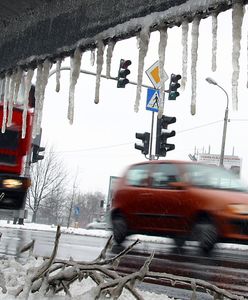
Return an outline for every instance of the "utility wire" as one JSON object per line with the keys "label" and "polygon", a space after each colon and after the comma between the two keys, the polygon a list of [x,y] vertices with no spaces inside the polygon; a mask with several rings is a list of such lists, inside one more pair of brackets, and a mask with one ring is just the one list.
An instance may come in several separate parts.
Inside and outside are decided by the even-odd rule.
{"label": "utility wire", "polygon": [[[132,142],[127,142],[129,143],[124,143],[112,145],[97,147],[88,148],[82,149],[73,150],[57,151],[51,151],[54,153],[67,153],[84,152],[98,150],[113,148],[130,145],[134,143]],[[197,129],[205,127],[218,123],[222,122],[224,120],[218,120],[213,122],[212,122],[197,126],[183,130],[176,131],[178,132],[176,133],[181,133]],[[248,121],[248,119],[242,119],[238,120],[233,119],[236,121]]]}

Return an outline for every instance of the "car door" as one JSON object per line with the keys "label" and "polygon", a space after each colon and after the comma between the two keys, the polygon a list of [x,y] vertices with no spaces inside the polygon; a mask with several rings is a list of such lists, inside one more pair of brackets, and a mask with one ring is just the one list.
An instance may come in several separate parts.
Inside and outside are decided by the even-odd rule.
{"label": "car door", "polygon": [[153,203],[151,207],[151,211],[154,216],[154,219],[156,219],[154,230],[154,231],[161,232],[170,233],[183,232],[185,229],[186,231],[187,221],[185,217],[187,210],[187,188],[181,188],[175,187],[170,183],[181,181],[180,168],[179,164],[173,163],[160,163],[158,164],[154,164],[151,177],[151,187]]}
{"label": "car door", "polygon": [[150,231],[152,222],[150,211],[151,194],[150,181],[150,174],[151,164],[146,163],[132,166],[128,171],[126,175],[125,183],[125,187],[122,192],[122,199],[125,199],[125,205],[122,201],[122,208],[123,208],[128,219],[128,224],[129,230],[137,232]]}

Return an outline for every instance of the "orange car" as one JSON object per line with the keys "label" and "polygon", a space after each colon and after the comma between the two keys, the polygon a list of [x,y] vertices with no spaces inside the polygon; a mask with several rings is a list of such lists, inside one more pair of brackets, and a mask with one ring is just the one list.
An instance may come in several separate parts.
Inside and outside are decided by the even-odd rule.
{"label": "orange car", "polygon": [[209,252],[217,242],[248,242],[248,187],[234,174],[226,169],[195,162],[179,161],[163,161],[157,160],[131,165],[126,171],[124,176],[120,178],[113,195],[111,217],[114,238],[117,243],[122,243],[126,236],[135,233],[173,237],[178,246],[182,246],[186,240],[197,240],[202,250]]}

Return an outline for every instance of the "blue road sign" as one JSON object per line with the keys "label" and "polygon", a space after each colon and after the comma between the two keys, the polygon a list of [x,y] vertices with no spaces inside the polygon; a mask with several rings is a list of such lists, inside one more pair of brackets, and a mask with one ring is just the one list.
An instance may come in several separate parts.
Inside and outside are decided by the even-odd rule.
{"label": "blue road sign", "polygon": [[149,110],[154,112],[158,112],[159,106],[159,99],[160,95],[159,90],[154,89],[150,88],[148,88],[147,91],[147,97],[146,106],[146,110]]}
{"label": "blue road sign", "polygon": [[74,213],[77,217],[80,213],[80,209],[77,205],[75,208],[74,206]]}

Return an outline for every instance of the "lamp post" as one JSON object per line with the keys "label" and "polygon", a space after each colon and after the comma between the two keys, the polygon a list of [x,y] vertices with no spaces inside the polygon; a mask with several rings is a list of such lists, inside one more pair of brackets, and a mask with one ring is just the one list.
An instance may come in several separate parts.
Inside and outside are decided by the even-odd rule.
{"label": "lamp post", "polygon": [[212,84],[218,86],[225,94],[227,99],[225,111],[224,120],[223,131],[222,140],[221,149],[220,160],[219,165],[223,167],[224,156],[225,148],[226,135],[227,127],[228,118],[229,104],[229,99],[228,94],[225,89],[218,84],[215,80],[209,77],[207,77],[206,80],[209,84]]}

